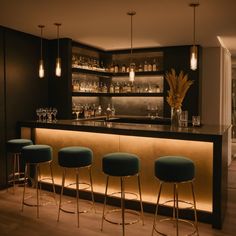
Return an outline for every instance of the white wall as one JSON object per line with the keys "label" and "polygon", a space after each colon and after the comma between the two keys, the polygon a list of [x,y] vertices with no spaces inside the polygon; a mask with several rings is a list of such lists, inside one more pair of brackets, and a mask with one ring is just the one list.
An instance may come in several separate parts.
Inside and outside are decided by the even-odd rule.
{"label": "white wall", "polygon": [[202,94],[201,99],[201,118],[203,124],[216,124],[214,125],[220,124],[220,96],[221,98],[220,80],[221,76],[220,69],[221,68],[220,63],[221,51],[219,47],[211,47],[209,48],[203,48],[202,63],[202,80],[201,85],[202,89],[201,94]]}
{"label": "white wall", "polygon": [[[231,62],[231,56],[227,49],[220,47],[210,47],[208,48],[203,48],[202,69],[202,82],[201,95],[202,93],[201,102],[201,109],[202,123],[205,124],[224,125],[231,126]],[[228,156],[229,164],[231,161],[231,132],[229,132],[228,140],[229,145],[228,150]]]}

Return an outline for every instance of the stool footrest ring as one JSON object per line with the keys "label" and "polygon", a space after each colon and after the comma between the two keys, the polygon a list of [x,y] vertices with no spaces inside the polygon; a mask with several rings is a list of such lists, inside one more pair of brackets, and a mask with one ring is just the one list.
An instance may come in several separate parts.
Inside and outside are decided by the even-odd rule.
{"label": "stool footrest ring", "polygon": [[[104,215],[104,220],[105,220],[110,223],[118,225],[122,225],[122,222],[120,222],[114,221],[108,218],[107,216],[113,214],[117,212],[121,212],[123,210],[119,209],[113,209],[111,210],[107,210],[107,211]],[[129,225],[134,224],[140,221],[141,215],[139,212],[133,210],[127,209],[124,210],[125,214],[129,214],[134,215],[138,217],[139,218],[128,222],[125,222],[125,225]]]}
{"label": "stool footrest ring", "polygon": [[[178,221],[189,225],[193,227],[195,229],[190,233],[185,236],[191,236],[197,233],[197,229],[194,223],[193,222],[188,220],[182,219],[179,218]],[[165,218],[158,221],[161,222],[172,221],[174,226],[176,223],[176,218]],[[166,236],[168,235],[158,230],[156,225],[154,225],[154,230],[161,235]]]}

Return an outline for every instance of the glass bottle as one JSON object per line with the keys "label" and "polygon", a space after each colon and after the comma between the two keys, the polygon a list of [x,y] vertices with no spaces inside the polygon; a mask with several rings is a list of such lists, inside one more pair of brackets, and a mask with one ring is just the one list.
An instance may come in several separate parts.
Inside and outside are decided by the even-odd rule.
{"label": "glass bottle", "polygon": [[114,89],[114,85],[115,84],[111,83],[109,91],[110,93],[114,93],[115,92]]}
{"label": "glass bottle", "polygon": [[148,64],[146,60],[144,63],[144,70],[145,72],[148,71]]}
{"label": "glass bottle", "polygon": [[115,114],[115,108],[113,104],[111,110],[111,114],[114,118]]}
{"label": "glass bottle", "polygon": [[123,73],[126,72],[126,67],[124,63],[121,68],[121,72]]}
{"label": "glass bottle", "polygon": [[109,120],[112,114],[112,111],[109,103],[108,106],[106,110],[106,120]]}
{"label": "glass bottle", "polygon": [[115,85],[115,91],[113,92],[118,93],[120,92],[120,87],[118,81]]}
{"label": "glass bottle", "polygon": [[118,64],[115,64],[114,69],[114,73],[118,73],[119,72],[119,68]]}
{"label": "glass bottle", "polygon": [[148,67],[148,71],[152,71],[152,65],[150,61],[149,60]]}
{"label": "glass bottle", "polygon": [[140,62],[138,69],[139,72],[142,72],[143,71],[143,67],[141,63]]}
{"label": "glass bottle", "polygon": [[157,71],[157,66],[156,59],[154,58],[152,66],[152,71]]}

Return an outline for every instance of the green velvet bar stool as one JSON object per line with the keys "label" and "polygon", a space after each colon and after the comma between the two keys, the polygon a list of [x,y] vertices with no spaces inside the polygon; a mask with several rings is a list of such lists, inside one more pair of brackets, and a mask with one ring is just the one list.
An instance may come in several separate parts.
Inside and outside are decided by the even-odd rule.
{"label": "green velvet bar stool", "polygon": [[7,151],[13,159],[13,166],[12,171],[8,177],[8,185],[13,185],[13,189],[15,189],[15,187],[16,183],[20,183],[23,179],[24,178],[24,174],[23,167],[21,167],[21,162],[20,160],[22,148],[25,146],[32,145],[33,143],[31,140],[27,139],[12,139],[7,141]]}
{"label": "green velvet bar stool", "polygon": [[[37,144],[38,145],[33,145],[27,146],[22,148],[22,156],[26,164],[25,169],[24,186],[22,204],[22,210],[23,212],[24,205],[29,206],[37,207],[37,216],[39,219],[39,206],[41,206],[40,201],[39,194],[40,196],[39,188],[39,184],[41,190],[41,182],[46,179],[51,181],[52,184],[53,196],[55,200],[55,188],[52,167],[51,162],[52,164],[52,147],[47,145]],[[35,183],[36,193],[36,204],[31,204],[27,202],[27,199],[25,199],[26,188],[27,182],[28,184],[28,179],[30,179],[30,167],[33,166],[35,170],[35,174],[33,179]],[[49,165],[50,173],[51,176],[49,177],[42,178],[40,169],[42,165],[46,165],[45,164]]]}
{"label": "green velvet bar stool", "polygon": [[[91,197],[93,209],[95,210],[94,201],[93,185],[92,178],[92,174],[91,170],[93,158],[93,153],[91,149],[86,147],[76,146],[72,146],[70,147],[66,147],[59,150],[58,155],[58,162],[59,164],[63,169],[62,183],[61,192],[59,203],[59,205],[58,216],[57,221],[59,221],[60,215],[60,211],[67,213],[77,214],[77,225],[79,228],[79,217],[80,213],[84,213],[88,212],[88,210],[80,211],[79,206],[79,190],[83,190],[79,188],[80,183],[82,185],[88,186],[82,189],[84,190],[90,188],[91,190]],[[76,211],[74,211],[66,210],[62,205],[62,199],[64,188],[64,187],[68,187],[72,185],[75,185],[76,189]],[[90,182],[91,183],[84,182],[80,182],[79,179],[79,171],[83,168],[89,169],[88,170]],[[69,185],[65,186],[66,173],[67,170],[71,171],[72,170],[76,171],[75,172],[75,183],[70,183]]]}
{"label": "green velvet bar stool", "polygon": [[[102,217],[101,230],[103,230],[103,226],[104,220],[110,223],[122,225],[122,232],[125,236],[125,225],[136,223],[141,219],[144,225],[143,216],[143,210],[141,190],[140,177],[139,173],[140,171],[140,160],[138,156],[134,154],[121,152],[117,152],[115,153],[110,153],[104,156],[102,160],[102,167],[103,171],[107,176],[105,191],[105,196],[104,200],[103,213]],[[125,179],[133,176],[137,176],[138,184],[139,196],[141,213],[127,209],[125,209]],[[110,177],[116,177],[120,178],[121,189],[119,193],[121,198],[121,209],[114,209],[106,211],[107,196],[113,196],[117,193],[112,193],[108,195],[108,186]],[[122,218],[122,222],[116,222],[112,220],[108,219],[107,215],[118,211],[121,211]],[[138,216],[138,219],[131,222],[125,222],[125,213],[133,214]],[[136,196],[136,193],[128,193]]]}
{"label": "green velvet bar stool", "polygon": [[[196,203],[193,184],[195,175],[195,166],[193,161],[188,158],[180,156],[163,156],[156,160],[154,168],[155,176],[160,182],[159,192],[158,193],[156,209],[154,219],[152,234],[153,236],[154,231],[162,235],[167,235],[159,231],[157,220],[158,206],[159,208],[160,202],[161,194],[163,186],[166,183],[173,184],[173,200],[165,201],[162,205],[173,202],[173,216],[170,218],[166,218],[159,221],[159,227],[162,222],[168,221],[172,221],[176,227],[176,235],[179,236],[179,222],[183,222],[189,224],[193,227],[193,231],[188,235],[194,235],[194,234],[198,235],[197,215],[196,208]],[[191,187],[193,202],[189,202],[185,201],[179,199],[179,192],[178,190],[179,184],[189,183]],[[194,210],[194,222],[190,221],[191,220],[180,219],[179,214],[179,204],[181,203],[187,204],[190,208]]]}

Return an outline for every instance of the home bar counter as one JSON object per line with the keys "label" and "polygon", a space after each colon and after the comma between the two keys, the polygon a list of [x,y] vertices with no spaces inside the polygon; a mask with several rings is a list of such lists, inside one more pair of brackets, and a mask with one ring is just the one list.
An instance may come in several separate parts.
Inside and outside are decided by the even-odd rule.
{"label": "home bar counter", "polygon": [[[62,172],[57,161],[57,154],[60,148],[68,146],[86,146],[93,150],[94,156],[92,172],[94,184],[94,192],[103,196],[105,189],[105,176],[102,172],[102,159],[103,155],[113,152],[128,152],[133,153],[139,156],[141,161],[141,172],[142,194],[145,210],[145,204],[154,211],[154,206],[156,202],[158,187],[159,184],[154,175],[154,160],[161,156],[169,155],[186,156],[194,161],[196,167],[195,190],[199,220],[206,222],[211,223],[213,228],[221,229],[225,212],[227,199],[227,177],[228,147],[228,137],[229,127],[223,126],[213,126],[203,125],[200,127],[174,128],[170,125],[150,124],[124,123],[101,120],[59,120],[53,123],[32,121],[18,122],[21,138],[31,138],[35,144],[47,144],[53,147],[53,171],[56,185],[61,185]],[[184,197],[191,201],[190,188],[184,184],[180,186],[180,198]],[[126,188],[135,192],[137,191],[136,180],[132,178],[127,181]],[[163,191],[167,190],[163,198],[171,197],[172,189],[168,186]],[[111,182],[112,189],[117,191],[120,183],[115,180]],[[42,175],[47,177],[48,171],[43,169]],[[80,177],[82,180],[86,176],[81,173]]]}

